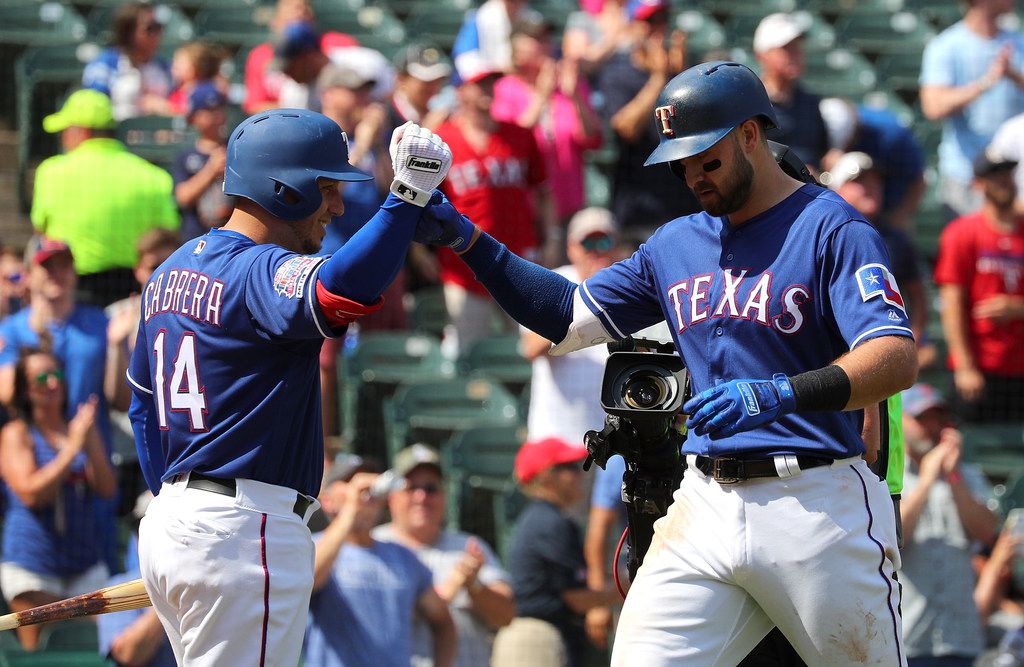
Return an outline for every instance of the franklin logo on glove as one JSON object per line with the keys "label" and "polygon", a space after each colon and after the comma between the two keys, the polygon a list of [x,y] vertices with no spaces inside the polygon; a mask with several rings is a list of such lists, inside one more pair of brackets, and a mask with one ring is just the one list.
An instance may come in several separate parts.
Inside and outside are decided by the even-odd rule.
{"label": "franklin logo on glove", "polygon": [[408,168],[418,171],[433,173],[441,172],[442,164],[440,160],[425,158],[413,155],[408,158],[407,164]]}

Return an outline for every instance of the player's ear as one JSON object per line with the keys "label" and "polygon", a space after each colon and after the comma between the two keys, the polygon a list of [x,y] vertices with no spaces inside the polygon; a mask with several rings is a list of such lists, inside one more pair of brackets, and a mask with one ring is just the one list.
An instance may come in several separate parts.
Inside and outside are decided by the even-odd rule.
{"label": "player's ear", "polygon": [[742,123],[737,129],[737,137],[745,153],[750,153],[756,148],[758,144],[764,143],[763,138],[763,130],[757,118],[751,118]]}

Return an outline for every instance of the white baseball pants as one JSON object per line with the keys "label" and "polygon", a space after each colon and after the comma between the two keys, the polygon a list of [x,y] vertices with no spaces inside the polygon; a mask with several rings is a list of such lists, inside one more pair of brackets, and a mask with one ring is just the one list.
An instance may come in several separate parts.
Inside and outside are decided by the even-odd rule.
{"label": "white baseball pants", "polygon": [[248,480],[236,480],[237,489],[235,498],[203,490],[186,488],[186,480],[165,484],[149,506],[140,527],[139,555],[144,584],[167,634],[179,665],[198,666],[245,665],[278,667],[298,664],[312,586],[314,547],[305,522],[318,504],[314,502],[301,518],[292,511],[297,497],[295,490]]}
{"label": "white baseball pants", "polygon": [[887,488],[859,457],[798,472],[797,476],[721,484],[699,472],[691,462],[667,515],[655,523],[655,537],[624,604],[616,633],[612,662],[613,667],[673,665],[731,667],[736,666],[775,625],[779,627],[808,665],[906,665],[899,612],[900,592],[893,572],[900,567],[893,506]]}

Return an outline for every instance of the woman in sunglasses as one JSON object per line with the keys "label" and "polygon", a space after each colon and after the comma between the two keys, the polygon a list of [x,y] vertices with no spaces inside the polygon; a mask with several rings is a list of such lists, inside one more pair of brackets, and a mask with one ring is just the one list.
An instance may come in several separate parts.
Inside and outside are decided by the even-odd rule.
{"label": "woman in sunglasses", "polygon": [[[112,498],[117,489],[114,470],[95,426],[98,399],[94,396],[80,406],[70,422],[65,417],[66,394],[62,369],[53,354],[39,349],[22,350],[15,367],[15,385],[12,406],[14,419],[0,431],[0,474],[4,480],[7,507],[3,530],[0,587],[12,611],[19,611],[103,587],[109,575],[101,556],[103,542],[94,506],[99,498]],[[26,626],[16,630],[25,649],[34,650],[38,643],[40,626]]]}

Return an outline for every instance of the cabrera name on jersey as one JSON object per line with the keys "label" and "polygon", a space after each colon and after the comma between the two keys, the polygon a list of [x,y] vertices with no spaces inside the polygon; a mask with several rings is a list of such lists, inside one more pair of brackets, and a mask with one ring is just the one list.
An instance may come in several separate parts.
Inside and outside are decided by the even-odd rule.
{"label": "cabrera name on jersey", "polygon": [[325,258],[299,255],[274,245],[258,244],[238,233],[216,229],[183,245],[154,272],[142,291],[142,321],[127,375],[131,384],[154,404],[159,442],[137,443],[166,464],[161,479],[192,470],[219,477],[252,479],[293,488],[315,497],[322,473],[322,430],[319,389],[319,353],[323,338],[335,336],[315,298],[315,277]]}
{"label": "cabrera name on jersey", "polygon": [[[613,337],[623,337],[664,318],[673,330],[675,342],[691,374],[694,394],[726,381],[745,378],[763,379],[780,372],[789,375],[821,368],[866,340],[885,335],[912,336],[901,294],[889,266],[888,254],[877,230],[837,195],[817,186],[805,185],[775,206],[734,229],[725,219],[702,213],[679,218],[663,226],[628,259],[596,274],[581,285],[580,297]],[[826,453],[834,459],[862,453],[859,420],[851,413],[805,413],[788,415],[773,424],[720,441],[689,435],[686,452],[716,455],[739,449],[759,453]]]}

